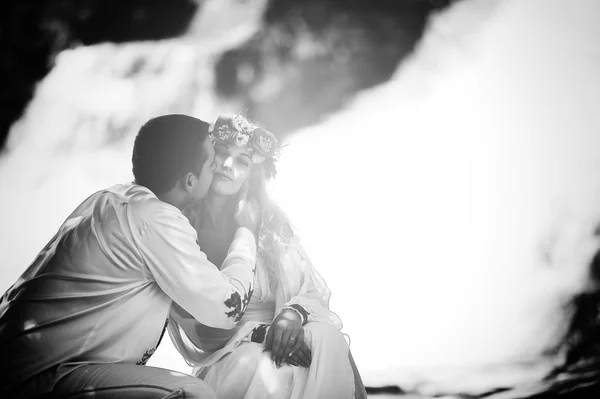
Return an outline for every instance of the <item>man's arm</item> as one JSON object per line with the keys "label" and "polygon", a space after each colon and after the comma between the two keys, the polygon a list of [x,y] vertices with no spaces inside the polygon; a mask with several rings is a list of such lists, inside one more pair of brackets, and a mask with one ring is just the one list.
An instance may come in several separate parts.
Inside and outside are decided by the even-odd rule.
{"label": "man's arm", "polygon": [[196,241],[197,234],[184,216],[174,209],[163,212],[154,220],[145,223],[142,229],[139,247],[145,262],[157,283],[166,294],[196,319],[207,326],[231,330],[241,318],[252,293],[256,254],[256,245],[253,233],[248,228],[238,228],[221,271],[207,259],[206,255],[201,251]]}

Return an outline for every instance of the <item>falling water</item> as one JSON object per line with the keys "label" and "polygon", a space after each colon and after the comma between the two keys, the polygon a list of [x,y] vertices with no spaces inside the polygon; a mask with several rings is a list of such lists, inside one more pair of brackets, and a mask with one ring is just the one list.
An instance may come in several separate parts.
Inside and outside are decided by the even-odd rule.
{"label": "falling water", "polygon": [[[437,391],[479,390],[538,376],[550,366],[539,355],[562,333],[567,316],[560,306],[584,285],[587,264],[599,245],[593,233],[600,220],[600,4],[592,0],[464,1],[434,17],[416,53],[398,69],[392,81],[361,94],[347,107],[316,126],[295,133],[282,155],[279,177],[270,189],[297,227],[309,254],[333,290],[332,307],[342,318],[352,341],[351,348],[368,384],[399,384],[404,387]],[[185,37],[166,41],[82,47],[59,54],[57,65],[39,87],[24,117],[12,127],[9,152],[1,159],[0,251],[5,257],[0,279],[6,289],[45,243],[73,207],[95,190],[130,178],[130,155],[133,135],[142,122],[157,113],[182,112],[209,119],[236,106],[219,102],[212,93],[212,66],[217,55],[255,30],[261,7],[252,6],[253,18],[240,13],[240,28],[228,35],[217,34],[219,26],[204,13]],[[185,371],[190,370],[165,342],[150,363]],[[223,11],[213,4],[215,15]],[[530,369],[517,368],[526,362]]]}

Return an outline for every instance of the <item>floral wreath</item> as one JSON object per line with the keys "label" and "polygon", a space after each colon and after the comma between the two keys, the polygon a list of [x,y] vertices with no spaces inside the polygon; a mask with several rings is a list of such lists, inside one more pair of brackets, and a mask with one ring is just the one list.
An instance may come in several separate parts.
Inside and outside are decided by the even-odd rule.
{"label": "floral wreath", "polygon": [[278,158],[279,153],[277,145],[277,141],[274,134],[246,120],[242,115],[235,114],[232,116],[219,116],[217,119],[209,136],[213,145],[218,143],[233,144],[239,147],[245,147],[251,155],[253,164],[261,164],[264,166],[265,176],[268,180],[276,176],[275,162]]}

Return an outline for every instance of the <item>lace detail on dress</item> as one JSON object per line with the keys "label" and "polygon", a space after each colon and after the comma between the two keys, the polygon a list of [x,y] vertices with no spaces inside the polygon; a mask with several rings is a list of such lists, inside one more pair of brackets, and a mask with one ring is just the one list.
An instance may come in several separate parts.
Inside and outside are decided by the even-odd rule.
{"label": "lace detail on dress", "polygon": [[302,306],[298,304],[292,304],[283,308],[284,309],[289,309],[294,311],[300,316],[302,325],[304,325],[308,323],[309,315],[310,315],[308,311]]}

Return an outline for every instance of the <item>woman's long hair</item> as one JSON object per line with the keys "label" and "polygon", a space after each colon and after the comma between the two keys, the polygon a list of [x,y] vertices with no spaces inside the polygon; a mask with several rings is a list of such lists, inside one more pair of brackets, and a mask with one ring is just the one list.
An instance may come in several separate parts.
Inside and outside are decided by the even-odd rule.
{"label": "woman's long hair", "polygon": [[257,260],[262,262],[266,268],[270,289],[274,293],[280,278],[282,252],[284,243],[285,245],[293,235],[292,227],[287,216],[269,197],[266,188],[266,176],[264,164],[253,164],[251,173],[249,179],[248,198],[253,198],[257,200],[260,212],[260,218],[258,232],[258,243]]}
{"label": "woman's long hair", "polygon": [[[285,245],[294,234],[286,214],[269,198],[266,188],[266,182],[276,176],[275,160],[277,155],[273,155],[264,159],[262,163],[253,163],[248,179],[248,199],[254,198],[259,204],[259,222],[257,230],[257,261],[262,262],[266,271],[271,292],[275,293],[280,277],[280,269],[283,249]],[[230,199],[228,206],[230,218],[225,221],[232,239],[237,227],[234,218],[238,195],[234,195]],[[200,211],[202,207],[197,204],[184,212],[192,224],[198,231],[201,225],[202,216]],[[259,124],[248,120],[245,115],[236,115],[238,123],[242,123],[249,130],[263,127]],[[211,261],[219,262],[216,258]]]}

